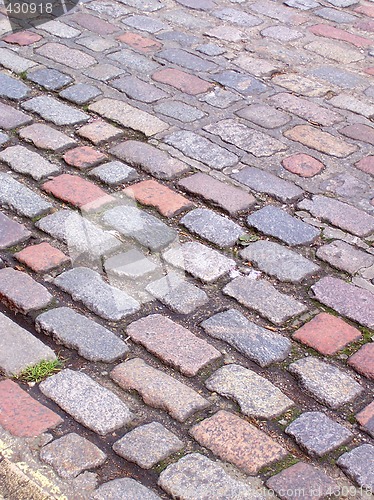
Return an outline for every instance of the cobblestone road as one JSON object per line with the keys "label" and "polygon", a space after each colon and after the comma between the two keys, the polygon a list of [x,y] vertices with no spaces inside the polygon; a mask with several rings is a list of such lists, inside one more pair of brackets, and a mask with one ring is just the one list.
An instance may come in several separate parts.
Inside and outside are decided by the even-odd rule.
{"label": "cobblestone road", "polygon": [[[79,5],[76,11],[26,31],[11,32],[3,4],[0,12],[0,499],[137,500],[176,498],[183,500],[369,498],[374,487],[374,334],[374,124],[374,1],[336,0],[91,0]],[[25,367],[61,359],[63,369],[40,382],[25,382]]]}

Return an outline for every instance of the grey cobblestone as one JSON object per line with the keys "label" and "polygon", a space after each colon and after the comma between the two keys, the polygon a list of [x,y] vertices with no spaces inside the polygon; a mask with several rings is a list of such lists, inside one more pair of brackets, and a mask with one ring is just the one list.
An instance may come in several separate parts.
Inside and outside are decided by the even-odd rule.
{"label": "grey cobblestone", "polygon": [[59,93],[60,97],[61,97],[75,104],[82,105],[87,103],[97,97],[102,93],[97,87],[87,84],[77,84],[70,86]]}
{"label": "grey cobblestone", "polygon": [[10,168],[16,172],[29,175],[36,180],[40,180],[45,177],[56,174],[60,171],[60,168],[56,165],[47,160],[40,155],[22,146],[17,145],[6,148],[4,151],[0,152],[0,160],[6,163]]}
{"label": "grey cobblestone", "polygon": [[122,278],[138,279],[141,278],[157,269],[157,265],[146,257],[143,253],[136,249],[133,249],[126,252],[117,254],[107,259],[104,264],[105,270],[109,275],[113,275]]}
{"label": "grey cobblestone", "polygon": [[113,161],[100,166],[90,170],[89,175],[94,177],[98,179],[102,182],[109,185],[117,185],[136,180],[138,178],[138,174],[134,168],[128,166],[124,163],[117,161]]}
{"label": "grey cobblestone", "polygon": [[212,337],[225,341],[244,355],[258,364],[262,367],[268,366],[275,362],[283,361],[291,351],[291,342],[286,338],[279,334],[266,329],[248,320],[245,316],[235,309],[231,309],[226,311],[215,314],[201,323],[202,328]]}
{"label": "grey cobblestone", "polygon": [[27,79],[33,82],[38,84],[46,89],[55,91],[60,89],[73,81],[73,79],[67,75],[56,70],[52,69],[44,68],[46,69],[41,69],[30,72],[27,75]]}
{"label": "grey cobblestone", "polygon": [[236,71],[230,70],[225,70],[225,71],[212,75],[212,79],[225,87],[228,87],[237,91],[242,94],[247,95],[256,95],[266,91],[268,87],[260,81],[249,75],[243,74]]}
{"label": "grey cobblestone", "polygon": [[29,95],[30,91],[29,87],[27,87],[24,83],[5,74],[0,73],[0,97],[4,98],[4,97],[9,99],[16,100],[22,99]]}
{"label": "grey cobblestone", "polygon": [[11,130],[19,127],[25,125],[27,125],[33,121],[31,116],[0,102],[0,128],[4,130]]}
{"label": "grey cobblestone", "polygon": [[171,63],[194,71],[211,72],[217,68],[216,64],[181,49],[166,49],[157,53],[157,56]]}
{"label": "grey cobblestone", "polygon": [[19,74],[26,71],[31,68],[37,65],[37,63],[18,55],[15,51],[2,47],[0,50],[0,64],[13,72]]}
{"label": "grey cobblestone", "polygon": [[62,344],[69,348],[77,349],[79,354],[86,359],[93,361],[101,361],[109,363],[113,362],[123,356],[129,349],[126,344],[113,333],[99,324],[67,307],[55,308],[38,316],[36,320],[36,328],[40,331],[52,336],[57,342]]}
{"label": "grey cobblestone", "polygon": [[279,127],[286,124],[291,120],[290,116],[285,113],[265,104],[253,104],[245,107],[236,112],[238,116],[254,123],[265,128],[272,129]]}
{"label": "grey cobblestone", "polygon": [[263,418],[270,419],[282,414],[291,408],[294,403],[286,396],[279,389],[266,379],[258,375],[253,371],[236,364],[230,364],[219,369],[210,376],[206,383],[207,389],[217,392],[221,395],[234,400],[238,403],[243,414],[257,418]]}
{"label": "grey cobblestone", "polygon": [[6,215],[0,212],[0,249],[4,249],[18,244],[30,238],[31,232],[23,225],[6,216]]}
{"label": "grey cobblestone", "polygon": [[368,444],[364,444],[343,455],[337,461],[338,466],[343,469],[345,473],[357,483],[360,487],[370,489],[368,490],[373,490],[374,484],[374,475],[372,467],[368,467],[368,464],[373,463],[374,453],[374,446]]}
{"label": "grey cobblestone", "polygon": [[138,15],[134,15],[126,18],[121,21],[126,25],[141,31],[145,31],[153,34],[167,28],[167,25],[166,25],[160,21],[153,18],[146,16]]}
{"label": "grey cobblestone", "polygon": [[26,141],[30,142],[40,149],[50,150],[54,152],[61,152],[74,146],[77,143],[74,139],[59,131],[47,125],[40,123],[36,123],[29,126],[22,128],[19,132],[20,137]]}
{"label": "grey cobblestone", "polygon": [[125,500],[132,500],[136,499],[149,500],[160,500],[161,498],[140,483],[131,478],[122,478],[118,479],[115,479],[101,485],[94,493],[91,500],[108,500],[109,498]]}
{"label": "grey cobblestone", "polygon": [[126,94],[128,97],[147,103],[151,103],[167,97],[167,94],[153,85],[144,82],[136,77],[132,76],[124,76],[112,81],[111,85],[115,88]]}
{"label": "grey cobblestone", "polygon": [[22,104],[22,107],[27,110],[39,114],[42,118],[59,126],[64,125],[74,125],[86,122],[90,118],[87,114],[73,108],[49,96],[39,96],[31,99]]}
{"label": "grey cobblestone", "polygon": [[40,389],[45,396],[51,399],[65,411],[71,415],[75,420],[91,430],[101,435],[105,435],[130,423],[132,416],[127,406],[113,393],[95,381],[83,372],[79,372],[69,369],[65,369],[55,375],[51,376],[40,384]]}
{"label": "grey cobblestone", "polygon": [[180,101],[166,101],[156,105],[154,108],[156,112],[157,112],[180,121],[184,123],[189,123],[195,121],[204,117],[205,115],[202,111],[195,107],[187,104]]}
{"label": "grey cobblestone", "polygon": [[224,293],[234,298],[240,303],[250,309],[254,310],[264,317],[268,319],[274,324],[281,325],[293,317],[299,315],[307,310],[307,307],[293,298],[278,291],[275,287],[265,280],[254,280],[249,277],[237,277],[222,289]]}
{"label": "grey cobblestone", "polygon": [[366,252],[359,250],[343,241],[337,240],[319,248],[316,253],[317,257],[326,262],[339,269],[347,272],[350,274],[356,274],[360,269],[369,267],[374,265],[374,256]]}
{"label": "grey cobblestone", "polygon": [[154,61],[150,60],[143,55],[134,53],[133,51],[126,49],[122,49],[122,50],[111,54],[107,57],[119,63],[121,67],[131,74],[138,73],[148,76],[154,72],[159,69],[160,65]]}

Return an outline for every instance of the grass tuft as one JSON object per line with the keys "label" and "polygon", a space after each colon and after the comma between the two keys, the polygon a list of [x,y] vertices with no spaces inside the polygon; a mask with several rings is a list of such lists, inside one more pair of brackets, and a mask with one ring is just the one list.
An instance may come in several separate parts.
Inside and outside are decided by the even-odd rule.
{"label": "grass tuft", "polygon": [[35,365],[30,366],[23,370],[20,374],[15,377],[19,380],[26,382],[33,382],[37,383],[54,374],[58,372],[62,369],[63,365],[62,361],[58,359],[50,361],[43,360],[39,363]]}

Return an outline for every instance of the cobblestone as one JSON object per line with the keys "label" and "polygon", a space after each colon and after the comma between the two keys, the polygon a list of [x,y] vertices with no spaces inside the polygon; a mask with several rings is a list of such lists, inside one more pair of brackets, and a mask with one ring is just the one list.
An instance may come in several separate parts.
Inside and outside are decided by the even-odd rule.
{"label": "cobblestone", "polygon": [[353,125],[349,125],[341,130],[340,129],[340,133],[352,139],[355,139],[369,144],[374,145],[374,128],[363,124],[355,124]]}
{"label": "cobblestone", "polygon": [[109,498],[120,498],[123,500],[132,500],[135,498],[142,498],[142,500],[160,500],[160,497],[144,486],[140,483],[131,478],[121,478],[119,479],[115,479],[101,485],[95,492],[92,497],[93,500],[106,500]]}
{"label": "cobblestone", "polygon": [[149,144],[143,143],[139,141],[130,140],[119,144],[111,149],[110,148],[110,153],[133,166],[138,167],[157,178],[168,180],[178,176],[189,171],[189,167],[180,161],[171,157],[164,151],[160,150]]}
{"label": "cobblestone", "polygon": [[325,498],[331,492],[338,490],[338,485],[322,471],[310,464],[299,462],[284,470],[268,479],[266,485],[272,490],[283,500],[291,500],[297,492],[303,491],[303,497],[318,500]]}
{"label": "cobblestone", "polygon": [[130,350],[125,343],[113,333],[104,327],[87,317],[82,315],[67,307],[60,307],[45,312],[38,316],[35,323],[37,330],[49,335],[53,336],[54,340],[71,349],[76,349],[81,356],[91,361],[102,361],[110,364],[120,358]]}
{"label": "cobblestone", "polygon": [[315,399],[325,404],[331,408],[336,409],[352,401],[363,392],[363,388],[349,375],[333,365],[314,357],[308,357],[292,363],[289,367],[290,372],[295,375],[303,389],[311,393]]}
{"label": "cobblestone", "polygon": [[229,475],[220,464],[211,460],[199,453],[191,453],[180,459],[177,463],[169,465],[160,475],[158,484],[169,494],[175,497],[184,498],[195,500],[210,496],[212,491],[215,491],[216,500],[238,499],[249,500],[263,500],[263,498],[256,490],[246,483],[238,480]]}
{"label": "cobblestone", "polygon": [[314,456],[321,457],[335,450],[350,441],[353,437],[352,433],[346,428],[327,417],[324,413],[318,412],[305,412],[295,420],[286,428],[285,432],[293,437],[301,448],[305,449],[309,455]]}
{"label": "cobblestone", "polygon": [[214,124],[203,127],[206,131],[219,136],[224,141],[234,145],[239,148],[252,154],[257,157],[264,157],[271,156],[286,149],[286,146],[278,140],[259,131],[255,131],[248,127],[231,119],[220,121]]}
{"label": "cobblestone", "polygon": [[67,125],[74,125],[86,122],[90,117],[85,113],[58,101],[54,98],[49,96],[37,96],[23,103],[22,107],[27,110],[38,114],[44,119],[53,123],[58,126]]}
{"label": "cobblestone", "polygon": [[196,375],[200,369],[206,366],[215,360],[221,357],[221,353],[203,340],[193,335],[190,331],[167,318],[167,317],[157,314],[153,314],[130,324],[127,328],[127,332],[133,341],[141,344],[150,352],[160,358],[166,363],[178,369],[185,375],[190,377]]}
{"label": "cobblestone", "polygon": [[300,153],[288,157],[282,160],[282,164],[285,169],[293,173],[302,177],[307,178],[312,177],[318,174],[322,171],[324,167],[323,163],[313,157],[306,154]]}
{"label": "cobblestone", "polygon": [[288,181],[284,180],[269,172],[264,171],[255,167],[246,167],[238,173],[231,175],[234,179],[247,186],[256,193],[265,193],[283,202],[293,202],[299,199],[303,196],[303,191],[296,185]]}
{"label": "cobblestone", "polygon": [[193,436],[200,444],[209,449],[220,458],[225,461],[231,462],[246,473],[253,475],[257,474],[262,467],[267,466],[286,457],[287,453],[284,449],[264,433],[246,421],[228,412],[221,410],[211,417],[194,426],[190,431]]}
{"label": "cobblestone", "polygon": [[98,179],[102,182],[108,185],[113,186],[133,181],[138,178],[138,174],[135,169],[129,166],[124,163],[117,161],[106,163],[89,171],[89,175]]}
{"label": "cobblestone", "polygon": [[343,241],[337,240],[319,248],[316,254],[318,258],[327,262],[333,266],[350,274],[356,274],[361,269],[374,265],[374,256],[356,248]]}
{"label": "cobblestone", "polygon": [[190,53],[181,49],[165,49],[157,53],[157,56],[173,64],[195,71],[209,72],[214,70],[218,67],[213,63],[208,60],[200,58],[200,57]]}
{"label": "cobblestone", "polygon": [[120,206],[111,209],[105,212],[102,218],[103,222],[108,226],[112,227],[122,235],[128,238],[132,238],[141,245],[153,251],[158,251],[166,247],[174,241],[176,237],[176,232],[159,219],[133,206]]}
{"label": "cobblestone", "polygon": [[82,146],[70,150],[66,153],[63,156],[64,161],[69,165],[80,169],[84,169],[93,167],[103,162],[107,158],[106,155],[97,150],[94,149],[89,146]]}
{"label": "cobblestone", "polygon": [[243,108],[235,113],[240,117],[250,121],[258,125],[268,129],[272,129],[277,128],[284,125],[290,121],[290,116],[285,113],[265,104],[252,104]]}
{"label": "cobblestone", "polygon": [[97,272],[85,267],[78,267],[63,273],[54,279],[54,283],[63,290],[71,295],[73,299],[81,302],[88,308],[103,318],[114,321],[118,321],[126,316],[134,313],[140,308],[139,303],[125,292],[107,284]]}
{"label": "cobblestone", "polygon": [[218,313],[203,321],[201,324],[206,333],[215,338],[225,341],[244,355],[255,362],[262,367],[266,367],[273,363],[282,361],[287,357],[291,350],[291,342],[286,338],[276,333],[266,329],[248,320],[245,316],[235,309],[228,309],[230,310]]}
{"label": "cobblestone", "polygon": [[23,128],[19,132],[20,138],[24,139],[25,141],[30,142],[40,149],[50,150],[56,153],[62,152],[74,146],[76,142],[73,138],[47,125],[40,123],[36,123]]}
{"label": "cobblestone", "polygon": [[128,196],[137,200],[140,204],[152,206],[157,209],[160,214],[168,218],[173,217],[193,207],[193,203],[186,198],[160,183],[153,180],[146,180],[130,186],[124,189],[123,192]]}
{"label": "cobblestone", "polygon": [[4,249],[9,247],[14,246],[25,241],[29,239],[32,233],[23,225],[11,219],[1,212],[0,213],[0,249]]}
{"label": "cobblestone", "polygon": [[230,215],[234,215],[239,212],[247,210],[253,206],[257,200],[250,194],[241,189],[227,183],[222,182],[209,175],[201,173],[197,173],[179,181],[178,185],[188,192],[203,198],[205,200],[214,204],[228,212]]}
{"label": "cobblestone", "polygon": [[318,313],[312,320],[305,324],[294,333],[293,338],[303,343],[325,355],[333,355],[345,347],[350,343],[361,339],[361,332],[339,318],[327,313]]}
{"label": "cobblestone", "polygon": [[46,242],[39,243],[41,244],[29,246],[14,254],[14,256],[18,261],[23,263],[36,272],[47,272],[69,262],[70,260],[64,253]]}
{"label": "cobblestone", "polygon": [[180,222],[191,232],[209,241],[222,248],[233,246],[244,231],[240,226],[229,219],[219,215],[209,209],[198,208],[191,211],[182,218]]}
{"label": "cobblestone", "polygon": [[356,415],[356,420],[359,422],[362,427],[369,435],[373,437],[374,435],[374,402],[372,402],[366,407],[357,414]]}
{"label": "cobblestone", "polygon": [[180,101],[166,101],[160,103],[156,105],[154,109],[158,112],[164,115],[169,117],[180,121],[184,123],[188,123],[193,122],[204,117],[205,115],[202,111],[195,107],[184,103]]}
{"label": "cobblestone", "polygon": [[176,248],[172,248],[163,253],[163,257],[167,262],[177,268],[183,269],[195,277],[206,283],[212,283],[228,273],[236,267],[235,261],[204,245],[198,242],[187,242]]}
{"label": "cobblestone", "polygon": [[69,210],[60,210],[36,222],[36,226],[40,229],[58,240],[67,244],[69,249],[69,254],[72,260],[83,258],[88,261],[95,260],[100,260],[101,256],[108,254],[118,249],[121,245],[120,241],[111,234],[103,230],[98,226],[81,216],[77,213]]}
{"label": "cobblestone", "polygon": [[374,343],[368,343],[363,346],[354,354],[348,360],[348,364],[361,374],[370,379],[374,379]]}
{"label": "cobblestone", "polygon": [[343,469],[345,473],[361,487],[372,490],[374,485],[374,477],[372,467],[368,468],[368,464],[372,463],[374,454],[374,447],[369,444],[364,444],[347,453],[343,454],[337,461],[337,465]]}
{"label": "cobblestone", "polygon": [[27,79],[45,88],[45,89],[54,91],[59,90],[70,83],[72,83],[73,79],[67,75],[58,71],[53,69],[45,68],[46,69],[41,69],[30,72],[27,75]]}
{"label": "cobblestone", "polygon": [[146,257],[143,253],[136,249],[134,249],[117,254],[107,259],[104,264],[105,270],[109,275],[113,275],[122,278],[129,278],[135,280],[143,277],[153,272],[157,269],[157,265],[152,261]]}
{"label": "cobblestone", "polygon": [[74,49],[71,48],[59,43],[48,43],[35,50],[38,54],[52,60],[56,62],[67,66],[73,69],[80,70],[92,66],[96,61],[93,57],[87,54],[80,50]]}
{"label": "cobblestone", "polygon": [[237,277],[223,288],[223,293],[232,297],[248,308],[254,310],[264,317],[270,320],[272,323],[281,325],[293,317],[299,315],[307,310],[306,306],[292,297],[279,292],[275,287],[265,280],[254,280],[249,277]]}
{"label": "cobblestone", "polygon": [[86,104],[95,98],[101,95],[101,91],[97,87],[87,84],[77,84],[70,86],[66,89],[62,90],[59,94],[59,96],[73,103],[78,105],[82,105]]}
{"label": "cobblestone", "polygon": [[172,417],[181,422],[183,422],[197,411],[208,407],[210,403],[191,388],[163,372],[152,367],[139,358],[134,358],[117,366],[111,373],[112,378],[123,390],[135,390],[140,394],[146,404],[167,411]]}
{"label": "cobblestone", "polygon": [[9,99],[16,100],[22,99],[29,95],[30,89],[23,83],[5,74],[0,73],[0,97]]}
{"label": "cobblestone", "polygon": [[367,290],[359,288],[337,278],[329,277],[325,277],[311,287],[317,299],[324,304],[334,309],[341,314],[369,328],[373,328],[374,324],[374,294]]}
{"label": "cobblestone", "polygon": [[81,127],[78,131],[78,135],[87,139],[96,145],[104,143],[120,137],[123,135],[123,132],[118,128],[106,122],[98,120]]}
{"label": "cobblestone", "polygon": [[[219,73],[214,74],[214,80],[225,87],[228,87],[244,95],[257,95],[262,93],[267,90],[267,86],[260,81],[251,76],[250,75],[231,70],[226,70]],[[237,34],[242,40],[242,36],[241,32]],[[220,34],[218,32],[216,37],[220,38]]]}
{"label": "cobblestone", "polygon": [[31,68],[37,65],[37,63],[18,55],[15,51],[4,48],[0,48],[0,64],[4,67],[10,70],[15,73],[19,74],[26,71]]}
{"label": "cobblestone", "polygon": [[348,95],[341,94],[334,97],[328,102],[334,106],[338,108],[347,110],[360,115],[364,116],[369,119],[374,116],[374,105],[372,105],[368,102],[363,101],[356,98]]}
{"label": "cobblestone", "polygon": [[107,457],[99,448],[89,441],[75,433],[70,433],[62,437],[43,447],[40,454],[42,461],[47,463],[53,467],[61,478],[75,477],[86,469],[93,469],[103,464]]}
{"label": "cobblestone", "polygon": [[0,270],[0,300],[10,307],[23,314],[27,314],[32,311],[43,309],[49,305],[53,298],[44,286],[40,284],[24,272],[18,271],[11,268],[5,268]]}
{"label": "cobblestone", "polygon": [[16,145],[18,146],[11,146],[0,152],[0,160],[7,164],[11,169],[18,173],[29,175],[36,180],[40,180],[46,177],[59,173],[60,169],[57,165],[50,162],[38,154],[22,146]]}
{"label": "cobblestone", "polygon": [[180,314],[188,314],[193,312],[198,308],[208,302],[209,298],[205,292],[191,283],[181,278],[175,273],[168,273],[167,275],[160,279],[149,284],[146,289],[150,294],[164,304],[168,306],[171,310]]}
{"label": "cobblestone", "polygon": [[71,370],[72,369],[65,369],[58,373],[48,378],[39,385],[40,389],[45,396],[51,399],[78,422],[89,429],[103,436],[130,423],[132,416],[128,408],[115,394],[104,387],[84,373]]}
{"label": "cobblestone", "polygon": [[200,78],[190,74],[178,69],[172,68],[168,68],[166,69],[162,69],[156,72],[152,75],[152,79],[158,82],[162,83],[167,84],[176,88],[185,93],[192,95],[196,95],[207,92],[212,86],[212,84]]}
{"label": "cobblestone", "polygon": [[[24,369],[30,366],[36,365],[43,360],[52,361],[56,359],[55,353],[48,347],[30,333],[2,313],[0,313],[0,322],[2,334],[1,340],[0,367],[7,377],[13,377],[22,373]],[[44,414],[47,418],[47,422],[41,420],[39,426],[35,421],[30,419],[29,424],[26,423],[23,431],[19,428],[20,424],[24,419],[23,412],[19,414],[20,421],[16,419],[17,414],[13,414],[10,426],[18,434],[41,431],[47,424],[56,425],[62,420],[52,413],[41,411],[40,407],[36,404],[29,403],[29,411],[32,417],[33,412]],[[0,414],[0,418],[2,423],[4,418],[7,419],[8,411],[6,408],[9,403],[8,398],[2,394],[5,397],[1,399],[0,406],[2,410]],[[14,396],[13,404],[17,407],[17,399],[20,399],[19,391],[14,389],[12,393]],[[5,279],[6,274],[3,273],[8,269],[0,269],[1,280]],[[23,406],[27,398],[23,397],[19,403]],[[3,290],[0,290],[1,297],[3,297]],[[4,380],[0,385],[4,387]]]}
{"label": "cobblestone", "polygon": [[52,207],[52,205],[40,196],[32,191],[28,188],[8,175],[0,172],[0,202],[3,206],[7,206],[19,214],[31,218],[40,216],[50,211]]}
{"label": "cobblestone", "polygon": [[280,415],[285,412],[293,406],[293,401],[283,394],[279,389],[266,379],[258,375],[253,371],[245,368],[239,365],[231,364],[223,367],[214,372],[205,383],[207,388],[212,391],[216,392],[225,397],[232,399],[238,403],[243,414],[252,417],[270,419]]}
{"label": "cobblestone", "polygon": [[166,137],[165,142],[178,149],[184,154],[213,168],[221,171],[223,168],[235,165],[239,158],[234,154],[223,148],[213,143],[204,137],[189,131],[178,131]]}
{"label": "cobblestone", "polygon": [[127,460],[135,463],[144,469],[150,469],[159,462],[166,459],[171,455],[183,449],[184,443],[171,432],[158,422],[153,422],[136,428],[128,433],[118,441],[114,443],[113,448],[115,452]]}
{"label": "cobblestone", "polygon": [[282,241],[291,246],[302,245],[307,245],[315,241],[319,234],[319,230],[290,215],[286,211],[271,205],[269,205],[248,216],[247,223],[249,227],[253,227],[267,235],[272,236]]}
{"label": "cobblestone", "polygon": [[54,412],[31,397],[14,382],[8,379],[0,381],[0,423],[2,428],[10,432],[13,436],[26,437],[35,437],[59,425],[64,421]]}
{"label": "cobblestone", "polygon": [[130,98],[143,102],[148,103],[152,103],[159,100],[167,97],[167,93],[153,85],[146,83],[134,76],[124,76],[112,81],[111,85],[125,94]]}
{"label": "cobblestone", "polygon": [[253,263],[262,271],[271,276],[274,276],[281,281],[297,283],[311,276],[319,271],[319,267],[311,261],[299,254],[293,251],[288,249],[281,245],[270,241],[263,240],[252,243],[240,252],[240,256],[251,263]]}
{"label": "cobblestone", "polygon": [[32,117],[10,106],[0,102],[0,128],[4,130],[11,130],[30,123],[32,122]]}
{"label": "cobblestone", "polygon": [[94,112],[127,128],[130,128],[141,132],[148,136],[154,135],[167,129],[168,125],[164,122],[156,117],[146,112],[131,106],[124,102],[111,99],[105,98],[90,105],[89,110]]}

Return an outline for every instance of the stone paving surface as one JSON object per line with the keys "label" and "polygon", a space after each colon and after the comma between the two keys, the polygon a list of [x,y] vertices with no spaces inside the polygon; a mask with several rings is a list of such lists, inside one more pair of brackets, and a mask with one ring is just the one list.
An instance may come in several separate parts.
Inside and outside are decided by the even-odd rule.
{"label": "stone paving surface", "polygon": [[[324,498],[369,499],[374,489],[374,152],[374,3],[370,0],[85,0],[69,13],[26,30],[11,29],[3,1],[0,5],[0,499],[55,499],[60,500],[157,499],[204,500]],[[59,359],[62,367],[37,378],[42,360],[52,365]],[[34,373],[27,381],[24,370]]]}

